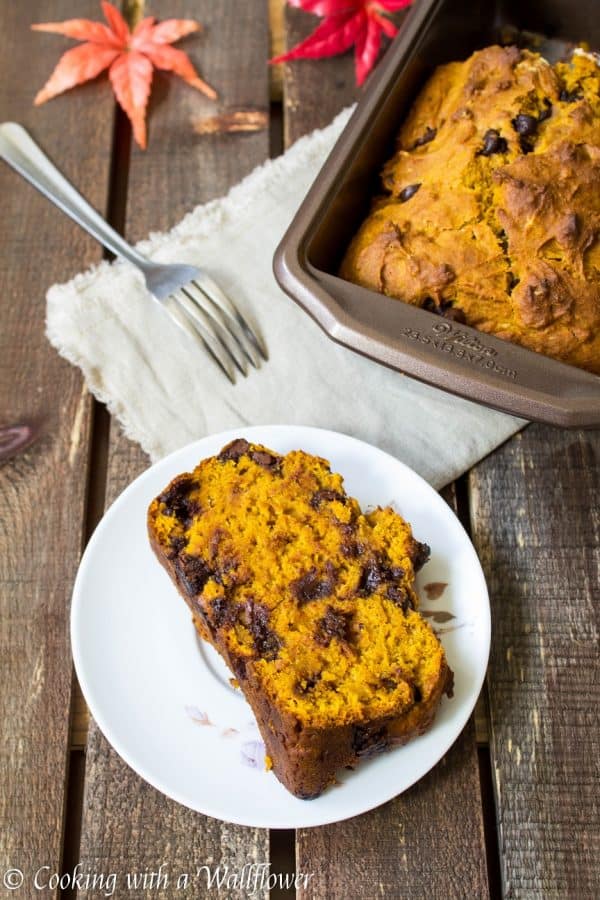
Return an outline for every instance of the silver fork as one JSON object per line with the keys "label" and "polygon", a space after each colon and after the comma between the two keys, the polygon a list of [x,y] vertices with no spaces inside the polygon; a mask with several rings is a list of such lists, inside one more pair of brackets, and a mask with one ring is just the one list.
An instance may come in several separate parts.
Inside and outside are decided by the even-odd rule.
{"label": "silver fork", "polygon": [[258,368],[260,358],[267,359],[266,347],[233,303],[206,272],[194,266],[183,264],[160,264],[150,261],[127,243],[76,190],[49,160],[23,127],[16,123],[7,122],[0,125],[0,156],[28,181],[111,252],[134,265],[141,271],[150,294],[186,333],[198,339],[231,382],[235,384],[235,369],[245,376],[248,372],[248,364]]}

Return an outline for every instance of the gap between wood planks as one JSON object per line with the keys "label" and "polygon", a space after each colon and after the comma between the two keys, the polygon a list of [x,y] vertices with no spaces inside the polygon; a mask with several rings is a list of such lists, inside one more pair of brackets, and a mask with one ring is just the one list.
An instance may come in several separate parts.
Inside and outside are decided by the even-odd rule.
{"label": "gap between wood planks", "polygon": [[[63,851],[61,863],[61,872],[73,872],[79,858],[85,772],[85,750],[89,721],[89,713],[74,672],[73,675],[70,747],[63,838]],[[90,445],[86,491],[86,506],[83,537],[84,549],[104,513],[108,463],[110,416],[105,406],[93,398],[92,405]],[[124,234],[128,175],[132,136],[130,123],[122,109],[115,104],[113,128],[113,138],[107,202],[107,220],[119,233]],[[77,889],[69,888],[60,892],[61,898],[75,898]],[[106,250],[103,255],[106,260],[113,257]]]}
{"label": "gap between wood planks", "polygon": [[[487,697],[487,681],[486,679],[474,711],[481,797],[484,831],[485,850],[490,900],[502,900],[501,874],[497,809],[489,741],[489,715]],[[472,533],[469,498],[468,474],[463,474],[454,484],[456,514],[471,539]]]}

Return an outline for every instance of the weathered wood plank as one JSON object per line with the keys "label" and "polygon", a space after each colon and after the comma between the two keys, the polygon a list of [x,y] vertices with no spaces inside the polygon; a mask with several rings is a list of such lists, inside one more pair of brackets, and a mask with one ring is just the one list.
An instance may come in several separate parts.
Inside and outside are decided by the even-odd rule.
{"label": "weathered wood plank", "polygon": [[481,808],[478,804],[479,781],[474,729],[472,720],[459,739],[434,770],[407,792],[384,806],[362,816],[322,828],[297,831],[297,871],[314,874],[308,888],[298,893],[304,900],[320,900],[324,897],[342,897],[348,900],[380,897],[407,900],[430,900],[436,898],[485,898],[488,893]]}
{"label": "weathered wood plank", "polygon": [[[270,57],[274,57],[284,52],[285,42],[285,31],[284,10],[285,0],[269,0],[270,38]],[[283,94],[283,74],[281,66],[277,65],[270,68],[270,96],[272,101],[281,101]]]}
{"label": "weathered wood plank", "polygon": [[[334,825],[297,832],[297,871],[315,874],[307,889],[299,892],[301,898],[343,897],[349,900],[367,897],[429,898],[486,897],[488,892],[478,761],[474,727],[471,721],[458,741],[436,768],[417,785],[400,797],[364,816]],[[325,126],[337,112],[356,98],[352,57],[346,56],[328,61],[310,62],[304,61],[286,65],[284,79],[285,138],[288,144],[313,128]],[[315,20],[295,10],[286,11],[288,46],[304,37]],[[450,490],[445,497],[452,505],[455,496]]]}
{"label": "weathered wood plank", "polygon": [[506,898],[595,897],[600,896],[600,680],[599,617],[600,520],[598,502],[600,487],[600,432],[574,433],[532,425],[477,466],[471,475],[473,533],[488,579],[492,601],[493,623],[492,653],[488,677],[491,725],[490,746],[498,807],[501,865]]}
{"label": "weathered wood plank", "polygon": [[[0,387],[3,425],[36,420],[40,437],[26,452],[0,467],[0,667],[2,736],[0,740],[0,872],[9,866],[22,868],[26,881],[21,896],[33,896],[30,878],[39,866],[60,867],[67,760],[72,672],[68,634],[68,612],[71,587],[82,543],[91,403],[78,372],[60,359],[44,337],[45,289],[54,282],[64,280],[101,257],[100,248],[5,165],[0,163],[1,216],[0,221]],[[62,20],[73,13],[69,0],[40,0],[35,4],[3,3],[0,8],[0,120],[19,120],[99,209],[105,208],[112,134],[113,99],[107,85],[91,84],[36,110],[31,103],[70,41],[30,31],[30,21]],[[80,0],[79,15],[96,15],[96,0]]]}
{"label": "weathered wood plank", "polygon": [[[216,134],[201,137],[193,132],[193,121],[219,112],[251,108],[268,111],[268,24],[266,4],[261,0],[240,4],[234,0],[222,0],[218,5],[207,0],[155,0],[151,12],[158,16],[194,16],[205,25],[203,36],[184,45],[203,74],[219,92],[218,109],[188,87],[172,79],[157,77],[155,98],[150,109],[149,151],[132,151],[128,193],[126,233],[133,240],[175,224],[193,205],[222,194],[268,155],[268,129],[249,134]],[[115,871],[122,885],[127,872],[155,869],[164,861],[172,873],[194,870],[195,865],[227,863],[233,871],[250,862],[269,862],[269,839],[266,831],[227,825],[191,812],[164,797],[137,777],[116,755],[92,721],[87,746],[87,764],[80,859],[93,870]],[[140,449],[122,437],[113,422],[111,433],[107,499],[109,503],[148,463]],[[132,897],[155,897],[157,892],[149,889],[126,894]],[[181,896],[173,882],[159,896]],[[204,896],[202,885],[192,895]]]}
{"label": "weathered wood plank", "polygon": [[[316,61],[302,60],[281,64],[283,69],[284,139],[288,147],[308,131],[326,126],[339,111],[354,101],[358,95],[355,85],[354,67],[351,53],[338,57]],[[301,10],[285,7],[285,34],[287,47],[292,47],[309,35],[319,20]]]}
{"label": "weathered wood plank", "polygon": [[202,75],[219,92],[216,104],[177,79],[163,73],[156,73],[149,114],[149,151],[133,148],[128,196],[128,237],[134,241],[147,236],[148,232],[169,228],[198,203],[218,197],[266,158],[268,151],[268,115],[262,130],[246,133],[228,133],[217,129],[209,135],[198,135],[193,126],[219,114],[243,110],[254,110],[267,114],[269,105],[267,60],[269,55],[268,9],[263,0],[251,0],[242,4],[227,0],[217,4],[204,0],[196,0],[192,3],[180,1],[171,4],[157,3],[151,6],[154,15],[164,7],[164,16],[192,15],[204,25],[201,34],[181,44],[190,54]]}

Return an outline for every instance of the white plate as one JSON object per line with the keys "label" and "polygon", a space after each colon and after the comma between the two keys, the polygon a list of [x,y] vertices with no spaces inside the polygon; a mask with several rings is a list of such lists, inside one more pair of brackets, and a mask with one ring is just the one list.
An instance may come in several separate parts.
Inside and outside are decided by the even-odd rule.
{"label": "white plate", "polygon": [[[337,821],[365,812],[403,792],[432,768],[459,735],[476,702],[486,670],[490,639],[490,610],[484,575],[471,542],[450,508],[425,481],[399,461],[372,446],[342,434],[308,427],[264,426],[209,436],[170,455],[139,476],[110,508],[96,530],[84,554],[74,588],[71,622],[72,648],[77,675],[90,710],[107,739],[130,766],[154,787],[193,810],[234,823],[265,828],[311,827]],[[338,777],[341,783],[311,802],[294,798],[262,764],[260,740],[249,705],[229,684],[230,673],[215,652],[197,639],[187,606],[152,553],[146,534],[146,507],[176,474],[190,470],[203,458],[217,453],[226,442],[240,435],[283,453],[298,448],[330,459],[333,469],[343,474],[347,491],[365,507],[392,504],[412,525],[416,537],[432,546],[432,557],[417,579],[423,609],[437,612],[437,627],[456,678],[453,699],[444,698],[431,731],[404,746],[362,763],[352,772],[344,770]],[[444,581],[448,586],[440,598],[428,601],[424,586]],[[247,764],[258,756],[258,768]]]}

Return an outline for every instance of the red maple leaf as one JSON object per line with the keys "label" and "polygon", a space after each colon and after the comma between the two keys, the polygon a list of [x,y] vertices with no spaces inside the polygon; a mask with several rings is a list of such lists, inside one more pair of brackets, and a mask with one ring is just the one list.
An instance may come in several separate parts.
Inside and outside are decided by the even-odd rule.
{"label": "red maple leaf", "polygon": [[131,121],[134,137],[140,147],[146,148],[146,112],[154,68],[173,72],[212,99],[217,96],[214,90],[200,78],[186,53],[170,46],[174,41],[201,29],[200,24],[192,20],[168,19],[156,25],[153,17],[143,18],[132,32],[122,15],[111,3],[102,0],[101,6],[107,24],[86,19],[73,19],[58,23],[43,23],[30,26],[35,30],[60,34],[85,42],[64,53],[46,84],[35,98],[34,103],[38,105],[75,86],[94,78],[107,68],[110,81],[117,100]]}
{"label": "red maple leaf", "polygon": [[380,50],[382,33],[393,39],[398,29],[385,13],[398,11],[411,5],[412,0],[288,0],[289,5],[323,17],[322,21],[308,37],[286,53],[272,59],[270,63],[275,63],[304,58],[316,59],[341,54],[354,46],[355,66],[357,84],[361,85],[375,64]]}

